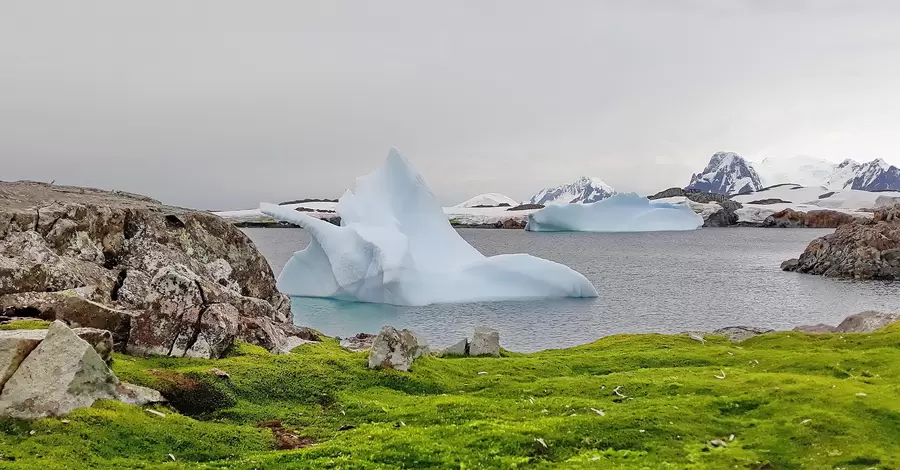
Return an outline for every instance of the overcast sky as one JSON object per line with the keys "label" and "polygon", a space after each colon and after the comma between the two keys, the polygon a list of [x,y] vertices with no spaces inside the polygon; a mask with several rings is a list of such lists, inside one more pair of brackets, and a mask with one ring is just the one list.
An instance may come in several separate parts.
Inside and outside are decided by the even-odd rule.
{"label": "overcast sky", "polygon": [[482,192],[500,192],[522,200],[542,187],[566,183],[583,174],[601,177],[620,191],[652,192],[686,184],[717,150],[733,150],[751,159],[808,155],[839,161],[844,158],[900,160],[900,1],[814,0],[502,1],[239,1],[82,1],[0,0],[0,180],[32,179],[140,192],[174,204],[210,209],[253,208],[260,201],[339,196],[354,179],[379,164],[393,145],[414,163],[443,204],[455,203]]}

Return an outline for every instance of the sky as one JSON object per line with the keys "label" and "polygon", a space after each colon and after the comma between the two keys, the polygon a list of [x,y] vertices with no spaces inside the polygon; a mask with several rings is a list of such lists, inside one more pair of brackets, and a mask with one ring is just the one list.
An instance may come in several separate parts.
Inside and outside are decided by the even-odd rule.
{"label": "sky", "polygon": [[82,1],[0,0],[0,180],[27,179],[139,192],[175,205],[216,210],[256,207],[260,201],[339,196],[359,176],[378,166],[394,146],[418,168],[442,204],[454,204],[479,193],[500,192],[522,201],[540,189],[573,181],[580,175],[598,176],[620,191],[652,192],[686,184],[716,150],[735,151],[750,159],[804,155],[832,160],[881,158],[898,165],[900,157],[900,2],[869,0],[585,0],[548,0],[234,1],[228,0]]}

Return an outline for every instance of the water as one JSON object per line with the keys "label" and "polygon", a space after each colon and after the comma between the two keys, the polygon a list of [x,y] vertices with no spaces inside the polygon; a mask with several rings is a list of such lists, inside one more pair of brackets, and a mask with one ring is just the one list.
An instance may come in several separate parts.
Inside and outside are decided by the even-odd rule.
{"label": "water", "polygon": [[[434,347],[445,347],[472,333],[475,326],[484,325],[500,329],[502,345],[507,349],[525,352],[583,344],[611,334],[652,332],[675,333],[687,330],[708,330],[731,325],[750,325],[786,330],[801,324],[837,323],[850,314],[869,309],[895,311],[900,297],[900,283],[838,280],[780,271],[780,262],[799,255],[811,240],[832,230],[730,228],[680,232],[631,234],[533,233],[520,230],[460,229],[460,235],[486,255],[523,252],[563,263],[584,274],[598,288],[600,298],[440,305],[421,307],[402,307],[311,299],[293,299],[295,323],[310,326],[330,335],[347,336],[360,332],[376,332],[385,324],[412,329],[424,335]],[[278,274],[294,251],[304,248],[310,239],[302,229],[245,229]]]}

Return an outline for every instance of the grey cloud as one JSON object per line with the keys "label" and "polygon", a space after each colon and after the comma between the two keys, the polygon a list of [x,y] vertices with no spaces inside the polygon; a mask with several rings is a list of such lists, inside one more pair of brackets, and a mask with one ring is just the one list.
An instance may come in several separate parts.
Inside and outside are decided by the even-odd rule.
{"label": "grey cloud", "polygon": [[394,145],[412,160],[444,204],[457,202],[479,192],[496,191],[521,199],[544,186],[562,184],[583,174],[601,177],[618,189],[648,192],[684,184],[716,150],[734,150],[752,158],[806,154],[832,159],[880,157],[899,162],[895,133],[900,126],[900,34],[897,1],[565,1],[358,2],[116,1],[53,2],[5,1],[0,21],[0,179],[39,179],[137,191],[177,204],[207,208],[251,207],[261,200],[337,196],[359,175],[371,170]]}

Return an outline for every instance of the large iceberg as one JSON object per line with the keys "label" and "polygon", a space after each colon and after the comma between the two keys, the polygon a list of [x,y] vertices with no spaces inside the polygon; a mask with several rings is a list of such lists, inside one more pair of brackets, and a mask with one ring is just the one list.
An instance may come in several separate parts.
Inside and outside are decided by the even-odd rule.
{"label": "large iceberg", "polygon": [[584,276],[564,265],[524,254],[509,254],[486,257],[471,246],[451,227],[446,216],[421,177],[396,150],[391,150],[384,165],[370,174],[357,179],[354,189],[346,191],[339,201],[337,211],[341,218],[340,227],[283,206],[261,203],[260,210],[273,218],[305,228],[313,238],[307,249],[296,252],[286,265],[277,282],[280,291],[291,296],[332,298],[344,300],[414,306],[441,303],[573,297],[597,297],[597,290]]}
{"label": "large iceberg", "polygon": [[633,193],[622,193],[594,203],[580,204],[550,205],[529,215],[526,230],[550,232],[557,231],[618,232],[675,231],[695,230],[704,224],[703,218],[685,205],[652,202],[646,198]]}

